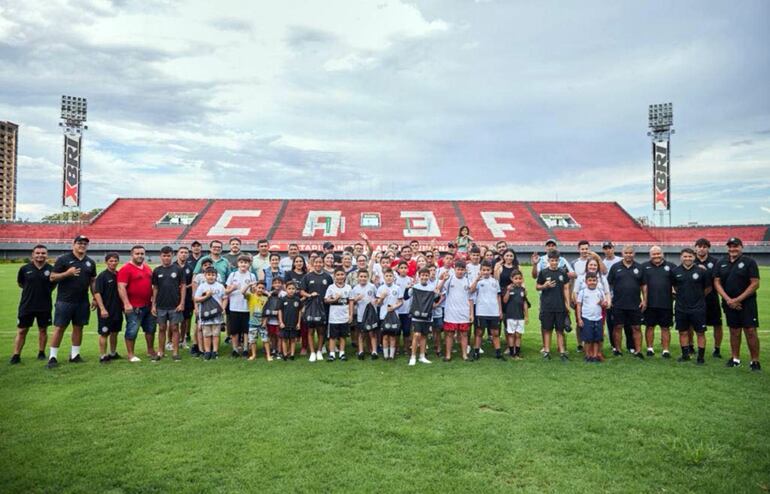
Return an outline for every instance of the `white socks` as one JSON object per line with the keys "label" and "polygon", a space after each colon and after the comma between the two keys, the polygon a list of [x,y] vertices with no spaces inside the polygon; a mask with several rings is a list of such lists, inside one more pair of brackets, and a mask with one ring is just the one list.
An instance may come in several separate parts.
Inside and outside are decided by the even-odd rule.
{"label": "white socks", "polygon": [[80,354],[80,346],[74,346],[74,344],[71,348],[71,358],[73,358]]}
{"label": "white socks", "polygon": [[49,359],[52,358],[57,358],[58,356],[58,347],[50,347],[49,350]]}

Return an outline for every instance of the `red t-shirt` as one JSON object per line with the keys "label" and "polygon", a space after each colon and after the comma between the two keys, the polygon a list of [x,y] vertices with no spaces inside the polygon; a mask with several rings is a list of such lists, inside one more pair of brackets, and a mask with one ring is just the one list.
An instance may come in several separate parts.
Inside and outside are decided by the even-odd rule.
{"label": "red t-shirt", "polygon": [[129,302],[134,308],[150,306],[152,295],[152,270],[148,265],[144,264],[140,267],[128,261],[118,272],[117,279],[118,283],[125,283]]}
{"label": "red t-shirt", "polygon": [[[407,276],[412,277],[416,276],[417,270],[417,264],[415,259],[411,259],[408,261],[406,261],[408,267]],[[398,265],[402,260],[401,258],[394,260],[391,264],[391,268],[396,269]]]}

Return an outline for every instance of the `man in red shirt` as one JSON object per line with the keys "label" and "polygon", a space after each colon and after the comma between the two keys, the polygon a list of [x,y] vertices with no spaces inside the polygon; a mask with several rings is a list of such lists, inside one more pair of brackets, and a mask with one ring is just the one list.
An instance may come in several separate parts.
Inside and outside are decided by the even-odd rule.
{"label": "man in red shirt", "polygon": [[152,360],[159,360],[154,347],[154,337],[156,322],[151,313],[152,285],[152,270],[145,262],[145,250],[143,246],[137,245],[131,248],[131,259],[119,271],[117,277],[119,295],[123,305],[126,318],[126,324],[125,339],[129,362],[138,362],[142,360],[134,354],[135,342],[140,325],[144,331],[148,352]]}
{"label": "man in red shirt", "polygon": [[401,261],[407,262],[407,276],[414,278],[417,272],[417,265],[416,260],[412,259],[412,249],[410,245],[406,245],[401,248],[400,257],[395,260],[391,263],[391,268],[396,268]]}

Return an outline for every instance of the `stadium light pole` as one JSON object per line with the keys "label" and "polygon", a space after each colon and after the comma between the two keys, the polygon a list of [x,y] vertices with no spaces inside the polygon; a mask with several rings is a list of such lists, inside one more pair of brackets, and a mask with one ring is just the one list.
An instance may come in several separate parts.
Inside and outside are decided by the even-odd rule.
{"label": "stadium light pole", "polygon": [[87,98],[64,95],[61,98],[61,110],[59,126],[63,129],[64,138],[62,206],[70,211],[70,215],[79,210],[81,199],[81,171],[82,141],[83,131],[89,129],[85,123],[87,119]]}
{"label": "stadium light pole", "polygon": [[670,136],[676,132],[673,128],[673,112],[672,102],[649,105],[648,114],[648,124],[649,130],[646,134],[651,137],[652,143],[653,173],[653,212],[659,212],[659,222],[662,227],[666,214],[668,218],[668,223],[671,227],[670,175]]}

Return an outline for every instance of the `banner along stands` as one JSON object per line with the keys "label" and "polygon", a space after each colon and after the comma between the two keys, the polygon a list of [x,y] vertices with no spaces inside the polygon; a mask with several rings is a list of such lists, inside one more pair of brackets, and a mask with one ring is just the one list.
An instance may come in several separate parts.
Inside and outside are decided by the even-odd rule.
{"label": "banner along stands", "polygon": [[62,204],[66,207],[80,207],[80,189],[79,191],[80,182],[81,144],[82,136],[70,134],[64,134],[64,156],[63,189]]}
{"label": "banner along stands", "polygon": [[670,141],[666,140],[653,141],[653,207],[654,211],[666,211],[670,210],[670,151],[669,147]]}

